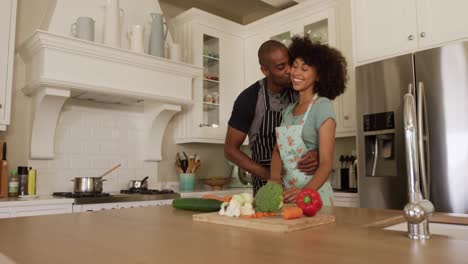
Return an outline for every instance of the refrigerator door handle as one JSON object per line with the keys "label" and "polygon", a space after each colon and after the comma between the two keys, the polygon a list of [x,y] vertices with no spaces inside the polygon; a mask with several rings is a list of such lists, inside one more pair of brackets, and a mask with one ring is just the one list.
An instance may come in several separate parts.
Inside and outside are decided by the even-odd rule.
{"label": "refrigerator door handle", "polygon": [[375,138],[373,157],[374,159],[373,165],[372,172],[371,176],[376,176],[376,171],[378,159],[379,153],[378,137],[376,135]]}
{"label": "refrigerator door handle", "polygon": [[418,134],[418,141],[420,157],[421,178],[422,190],[424,199],[429,199],[430,173],[430,162],[429,139],[428,121],[427,114],[427,107],[426,103],[424,83],[419,81],[418,85],[417,98],[417,112]]}

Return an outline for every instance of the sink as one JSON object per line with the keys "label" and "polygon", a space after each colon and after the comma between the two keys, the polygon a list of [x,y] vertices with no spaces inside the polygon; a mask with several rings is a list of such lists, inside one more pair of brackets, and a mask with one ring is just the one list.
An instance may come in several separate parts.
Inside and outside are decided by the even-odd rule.
{"label": "sink", "polygon": [[[430,223],[429,226],[430,233],[433,234],[447,236],[451,238],[464,240],[468,240],[468,225],[447,224],[439,223]],[[407,232],[407,221],[399,224],[394,225],[383,228],[385,230],[402,231]]]}

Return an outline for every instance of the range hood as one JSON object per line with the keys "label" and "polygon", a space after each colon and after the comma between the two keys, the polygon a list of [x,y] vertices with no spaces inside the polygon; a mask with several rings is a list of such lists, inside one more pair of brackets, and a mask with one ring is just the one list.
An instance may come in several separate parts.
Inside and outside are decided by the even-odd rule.
{"label": "range hood", "polygon": [[195,78],[202,78],[202,68],[192,65],[112,47],[101,44],[68,37],[44,31],[38,30],[20,46],[19,53],[26,66],[26,83],[22,90],[26,95],[33,97],[33,107],[30,155],[32,159],[54,159],[54,143],[55,131],[60,112],[67,99],[72,98],[87,100],[91,100],[95,102],[119,104],[143,104],[144,111],[151,128],[147,135],[147,149],[145,153],[145,161],[156,161],[161,160],[161,142],[166,126],[173,115],[180,111],[183,105],[191,104],[192,100],[193,82]]}

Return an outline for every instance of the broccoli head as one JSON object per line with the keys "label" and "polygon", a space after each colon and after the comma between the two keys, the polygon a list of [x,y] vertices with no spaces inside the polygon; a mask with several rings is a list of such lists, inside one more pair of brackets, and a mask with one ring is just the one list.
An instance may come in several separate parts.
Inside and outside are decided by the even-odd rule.
{"label": "broccoli head", "polygon": [[283,189],[281,185],[273,182],[269,182],[259,189],[255,195],[254,200],[255,210],[259,212],[278,212],[282,208],[283,204]]}

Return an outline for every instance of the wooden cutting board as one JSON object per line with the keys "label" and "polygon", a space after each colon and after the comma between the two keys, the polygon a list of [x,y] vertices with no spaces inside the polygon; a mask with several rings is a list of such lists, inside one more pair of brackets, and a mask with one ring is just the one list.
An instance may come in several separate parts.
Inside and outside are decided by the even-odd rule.
{"label": "wooden cutting board", "polygon": [[283,219],[282,216],[275,216],[256,219],[246,219],[223,216],[219,215],[218,212],[206,213],[193,215],[193,221],[202,222],[225,225],[266,231],[277,232],[290,232],[304,229],[335,222],[335,216],[331,215],[319,214],[313,217],[308,217],[304,216],[298,219],[288,220]]}

